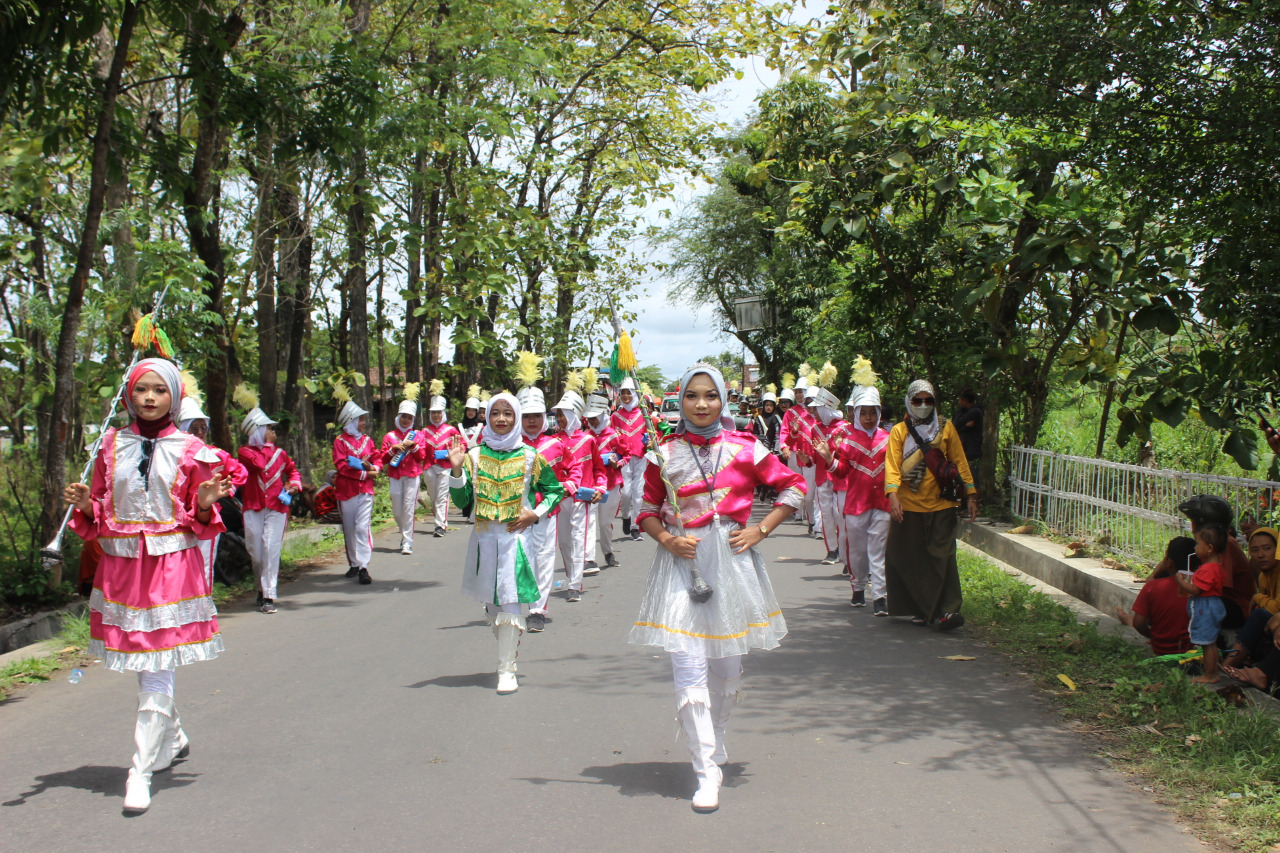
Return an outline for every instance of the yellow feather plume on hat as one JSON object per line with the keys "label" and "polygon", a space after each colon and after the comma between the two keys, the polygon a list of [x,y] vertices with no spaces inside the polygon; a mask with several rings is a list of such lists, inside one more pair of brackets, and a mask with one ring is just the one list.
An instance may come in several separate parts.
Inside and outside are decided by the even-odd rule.
{"label": "yellow feather plume on hat", "polygon": [[852,377],[855,383],[860,386],[869,386],[873,387],[878,385],[879,378],[877,373],[873,369],[872,362],[860,354],[854,362],[852,373]]}
{"label": "yellow feather plume on hat", "polygon": [[467,398],[474,398],[479,399],[481,396],[481,387],[477,384],[473,384],[468,387],[467,394]]}
{"label": "yellow feather plume on hat", "polygon": [[406,401],[416,402],[419,398],[421,389],[420,383],[414,382],[408,382],[403,389],[403,396]]}
{"label": "yellow feather plume on hat", "polygon": [[647,397],[652,396],[652,390],[650,385],[646,382],[642,382],[640,385],[640,390],[642,394]]}
{"label": "yellow feather plume on hat", "polygon": [[784,372],[782,379],[783,388],[791,389],[795,387],[796,379],[796,375],[789,372]]}
{"label": "yellow feather plume on hat", "polygon": [[766,392],[776,394],[779,387],[774,383],[769,383],[766,387]]}
{"label": "yellow feather plume on hat", "polygon": [[203,404],[203,394],[200,389],[196,377],[188,370],[184,370],[180,372],[180,377],[183,387],[183,395],[198,404]]}
{"label": "yellow feather plume on hat", "polygon": [[488,402],[492,396],[491,392],[486,390],[481,392],[479,398],[482,403]]}
{"label": "yellow feather plume on hat", "polygon": [[598,371],[595,367],[587,366],[581,373],[583,388],[583,393],[588,394],[596,390],[598,383]]}
{"label": "yellow feather plume on hat", "polygon": [[259,406],[259,395],[246,384],[242,382],[232,391],[232,400],[237,406],[247,412]]}
{"label": "yellow feather plume on hat", "polygon": [[340,406],[351,400],[351,393],[345,382],[341,379],[332,379],[330,382],[332,388],[334,401]]}
{"label": "yellow feather plume on hat", "polygon": [[432,380],[429,386],[429,396],[438,396],[442,395],[445,387],[443,380],[437,378]]}
{"label": "yellow feather plume on hat", "polygon": [[835,382],[838,374],[838,368],[830,361],[826,361],[818,374],[818,385],[824,389],[830,389]]}
{"label": "yellow feather plume on hat", "polygon": [[571,370],[566,374],[565,381],[565,392],[572,391],[576,393],[581,393],[584,385],[582,376],[580,372]]}
{"label": "yellow feather plume on hat", "polygon": [[519,351],[517,355],[516,375],[522,387],[533,387],[541,377],[540,366],[545,357],[526,351]]}
{"label": "yellow feather plume on hat", "polygon": [[799,365],[798,371],[798,375],[808,381],[811,375],[814,372],[812,367],[806,362],[804,362]]}

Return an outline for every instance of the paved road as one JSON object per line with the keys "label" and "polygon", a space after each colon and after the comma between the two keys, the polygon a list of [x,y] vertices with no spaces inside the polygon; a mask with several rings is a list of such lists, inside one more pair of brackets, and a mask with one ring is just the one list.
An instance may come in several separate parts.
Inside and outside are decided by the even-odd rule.
{"label": "paved road", "polygon": [[[627,646],[626,638],[654,545],[618,543],[621,566],[591,579],[581,604],[554,600],[549,630],[521,641],[519,694],[494,695],[496,644],[477,607],[457,592],[467,527],[439,541],[423,536],[412,558],[391,552],[393,533],[379,536],[371,587],[358,586],[334,563],[282,588],[280,612],[273,617],[232,606],[220,618],[228,651],[220,660],[180,669],[177,700],[194,749],[190,759],[155,779],[151,811],[125,819],[120,810],[131,746],[136,680],[93,667],[78,686],[61,681],[31,690],[0,707],[0,833],[5,850],[45,851],[155,849],[166,840],[190,850],[686,851],[1108,851],[1172,853],[1202,849],[1160,808],[1089,754],[1091,746],[1063,729],[1001,657],[959,635],[946,635],[848,608],[846,583],[817,562],[820,546],[788,523],[763,546],[791,632],[779,650],[748,656],[745,698],[730,728],[728,778],[718,813],[700,817],[688,808],[694,777],[675,727],[668,661],[655,650]],[[939,659],[958,651],[978,656],[965,664]]]}

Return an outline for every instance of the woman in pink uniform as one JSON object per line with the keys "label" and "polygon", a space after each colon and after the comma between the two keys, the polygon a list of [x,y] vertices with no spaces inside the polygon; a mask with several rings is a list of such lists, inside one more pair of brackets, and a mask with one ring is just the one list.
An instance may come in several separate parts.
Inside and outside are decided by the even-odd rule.
{"label": "woman in pink uniform", "polygon": [[197,543],[224,531],[216,501],[231,494],[231,479],[223,475],[219,457],[194,436],[179,431],[173,420],[180,410],[182,384],[177,366],[164,359],[143,359],[130,373],[124,400],[134,420],[127,428],[106,430],[96,458],[91,485],[76,483],[67,486],[63,497],[75,508],[69,525],[83,540],[97,539],[103,551],[91,594],[90,654],[102,659],[109,670],[138,672],[140,690],[135,732],[135,750],[123,807],[126,812],[142,812],[150,806],[150,776],[189,752],[174,701],[175,667],[212,658],[224,650],[204,564]]}
{"label": "woman in pink uniform", "polygon": [[615,567],[619,565],[612,549],[613,523],[618,513],[623,481],[623,468],[628,460],[627,453],[611,423],[608,398],[600,394],[591,394],[587,402],[586,423],[595,439],[596,451],[601,467],[599,475],[604,481],[604,496],[588,514],[588,533],[586,547],[588,558],[584,574],[596,574],[600,569],[594,559],[597,540],[607,566]]}
{"label": "woman in pink uniform", "polygon": [[[728,761],[723,736],[741,681],[741,659],[751,648],[772,649],[788,631],[756,545],[803,504],[804,480],[789,470],[752,435],[733,431],[733,419],[722,414],[726,393],[721,372],[707,364],[695,364],[679,383],[682,415],[675,432],[657,447],[679,505],[671,507],[658,464],[648,466],[640,525],[659,545],[629,642],[661,647],[671,654],[677,709],[699,785],[691,806],[698,812],[715,811],[722,777],[720,766]],[[779,494],[773,508],[760,525],[749,526],[755,488],[764,483]],[[709,599],[699,603],[690,596],[690,563],[714,590]],[[676,525],[677,512],[685,533]]]}
{"label": "woman in pink uniform", "polygon": [[346,577],[355,578],[364,586],[373,582],[367,568],[372,556],[372,532],[371,527],[375,477],[382,471],[383,456],[371,437],[362,433],[368,422],[368,412],[348,399],[337,415],[343,431],[335,438],[332,457],[336,471],[335,490],[343,526],[345,547],[349,565]]}

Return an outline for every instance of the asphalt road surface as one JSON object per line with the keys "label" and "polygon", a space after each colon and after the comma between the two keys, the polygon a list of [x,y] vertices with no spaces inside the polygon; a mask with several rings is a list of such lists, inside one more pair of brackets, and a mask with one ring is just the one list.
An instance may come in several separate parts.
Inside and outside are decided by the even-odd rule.
{"label": "asphalt road surface", "polygon": [[[655,544],[617,542],[620,566],[589,579],[580,604],[554,597],[548,629],[521,639],[518,694],[495,695],[496,643],[477,606],[458,593],[468,526],[437,540],[420,533],[413,557],[393,551],[395,533],[378,535],[370,587],[345,578],[342,558],[281,588],[278,614],[260,614],[246,603],[225,608],[219,619],[228,651],[216,661],[179,668],[176,700],[192,744],[191,758],[154,778],[151,811],[133,818],[121,814],[136,703],[136,678],[89,667],[82,682],[38,685],[0,707],[0,846],[9,851],[242,850],[606,851],[1060,851],[1176,853],[1202,849],[1164,810],[1093,755],[1090,743],[1064,729],[1008,660],[962,635],[948,635],[848,607],[848,583],[819,563],[822,547],[789,522],[762,547],[790,629],[780,648],[747,656],[743,696],[729,730],[726,782],[716,814],[692,813],[693,772],[676,728],[669,662],[660,650],[626,644]],[[977,656],[967,663],[940,659],[956,652]]]}

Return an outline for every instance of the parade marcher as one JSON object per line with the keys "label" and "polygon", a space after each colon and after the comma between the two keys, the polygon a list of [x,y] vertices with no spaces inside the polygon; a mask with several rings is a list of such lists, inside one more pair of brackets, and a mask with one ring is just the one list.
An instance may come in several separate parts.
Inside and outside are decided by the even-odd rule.
{"label": "parade marcher", "polygon": [[551,511],[564,498],[564,491],[546,460],[522,440],[520,404],[514,396],[503,392],[488,400],[486,424],[475,447],[464,449],[461,438],[456,436],[449,452],[451,497],[460,505],[472,505],[475,524],[468,543],[462,582],[463,594],[483,604],[498,643],[498,694],[517,692],[516,661],[519,638],[527,626],[521,605],[537,602],[540,594],[526,531]]}
{"label": "parade marcher", "polygon": [[[615,567],[619,565],[612,549],[613,523],[618,513],[623,481],[622,470],[628,460],[617,433],[611,425],[608,398],[603,395],[593,394],[588,396],[585,417],[588,427],[594,436],[596,447],[592,459],[597,460],[602,467],[597,479],[604,479],[604,495],[588,515],[589,529],[586,548],[590,557],[594,557],[597,540],[607,566]],[[598,573],[599,569],[594,559],[589,559],[584,570],[586,574]]]}
{"label": "parade marcher", "polygon": [[433,536],[440,539],[448,530],[448,514],[450,502],[448,484],[449,470],[448,451],[455,436],[462,436],[458,428],[447,422],[446,410],[447,402],[442,395],[444,382],[436,378],[429,387],[429,394],[427,422],[420,432],[426,455],[423,478],[432,503],[434,527]]}
{"label": "parade marcher", "polygon": [[384,435],[381,446],[381,454],[386,463],[393,516],[400,534],[401,555],[412,555],[416,509],[421,476],[427,457],[427,446],[424,434],[415,428],[420,388],[419,383],[406,383],[396,417],[395,428]]}
{"label": "parade marcher", "polygon": [[[724,733],[741,685],[741,657],[751,649],[776,648],[787,629],[757,545],[802,504],[804,483],[749,434],[734,431],[732,418],[726,415],[726,388],[718,368],[698,363],[687,371],[679,384],[682,415],[674,434],[662,440],[656,450],[664,464],[648,466],[640,525],[659,545],[629,642],[660,647],[670,653],[678,716],[691,754],[698,785],[691,807],[700,814],[716,810],[722,777],[720,766],[728,761]],[[759,525],[749,526],[754,489],[764,482],[779,493],[772,510]],[[690,595],[691,564],[714,590],[709,598],[697,602]]]}
{"label": "parade marcher", "polygon": [[205,566],[196,542],[213,539],[223,528],[217,502],[232,493],[231,479],[218,469],[221,459],[198,438],[179,431],[173,420],[179,414],[183,388],[177,366],[165,359],[147,357],[129,371],[123,398],[133,420],[128,427],[105,430],[89,484],[73,483],[64,490],[65,502],[74,507],[69,528],[86,541],[96,539],[103,550],[90,596],[90,655],[102,659],[109,671],[137,671],[140,689],[135,727],[135,752],[127,781],[123,810],[132,814],[149,809],[151,776],[190,752],[174,701],[175,667],[215,658],[224,650]]}
{"label": "parade marcher", "polygon": [[585,402],[576,389],[581,387],[581,377],[575,372],[570,372],[565,391],[553,410],[559,427],[566,465],[577,474],[577,479],[565,480],[566,500],[559,517],[557,537],[567,579],[566,584],[567,602],[581,601],[588,531],[588,513],[599,492],[594,463],[591,458],[595,450],[594,436],[582,429],[582,416],[585,411]]}
{"label": "parade marcher", "polygon": [[619,511],[622,517],[623,535],[638,541],[642,536],[636,521],[642,500],[644,471],[647,464],[645,457],[646,415],[640,403],[635,380],[629,376],[622,380],[618,394],[618,407],[612,416],[612,426],[618,434],[619,445],[626,455],[621,471],[622,481]]}
{"label": "parade marcher", "polygon": [[956,549],[957,508],[959,501],[948,499],[912,431],[930,448],[935,448],[957,468],[968,503],[968,516],[971,521],[977,516],[977,498],[958,433],[952,424],[938,415],[934,387],[924,379],[910,383],[905,399],[906,416],[892,428],[886,453],[885,486],[894,523],[890,527],[886,551],[886,579],[890,616],[911,616],[914,624],[925,625],[938,621],[942,630],[951,630],[964,623]]}
{"label": "parade marcher", "polygon": [[761,411],[752,421],[752,432],[770,452],[775,452],[778,448],[778,437],[782,419],[777,410],[778,402],[775,387],[771,384],[761,398]]}
{"label": "parade marcher", "polygon": [[826,462],[814,452],[814,443],[820,440],[829,445],[847,430],[847,424],[840,418],[840,399],[827,389],[836,380],[836,368],[828,361],[820,373],[816,384],[811,383],[806,390],[807,407],[814,419],[806,434],[801,437],[801,446],[805,455],[812,462],[815,493],[815,513],[827,553],[821,562],[825,565],[833,565],[839,560],[841,547],[842,513],[836,506],[835,490],[837,483],[829,476]]}
{"label": "parade marcher", "polygon": [[355,404],[342,386],[335,386],[335,397],[343,404],[336,417],[342,430],[334,441],[332,457],[337,474],[336,485],[338,504],[342,519],[346,554],[349,566],[346,576],[366,585],[372,582],[368,569],[372,554],[372,514],[375,478],[382,469],[383,458],[372,439],[363,433],[368,421],[368,412]]}
{"label": "parade marcher", "polygon": [[[237,490],[243,487],[248,479],[248,471],[233,457],[221,448],[208,444],[208,415],[204,412],[194,377],[184,371],[181,377],[186,393],[182,400],[179,415],[179,430],[196,437],[218,456],[223,475],[231,480],[233,488],[230,497],[235,497]],[[206,565],[206,573],[211,589],[221,533],[211,539],[200,539],[197,544]]]}
{"label": "parade marcher", "polygon": [[[472,384],[468,389],[464,407],[463,417],[458,427],[463,439],[464,447],[469,448],[474,446],[478,443],[480,433],[484,426],[483,404],[481,399],[482,391],[478,384]],[[462,517],[464,522],[471,522],[470,507],[462,507]]]}
{"label": "parade marcher", "polygon": [[[521,352],[518,357],[519,363],[517,374],[524,384],[516,395],[521,408],[521,427],[524,443],[536,450],[552,468],[553,473],[561,485],[580,478],[568,469],[565,459],[564,447],[560,434],[549,434],[544,393],[533,385],[540,377],[539,364],[542,358],[534,354]],[[533,634],[545,630],[555,567],[558,527],[562,504],[558,502],[555,507],[529,528],[525,534],[539,594],[537,601],[531,604],[526,621],[526,630]]]}
{"label": "parade marcher", "polygon": [[889,433],[880,427],[880,397],[869,361],[859,358],[854,367],[855,387],[848,403],[852,411],[849,427],[830,449],[835,458],[831,472],[844,478],[847,486],[841,507],[844,530],[843,541],[852,589],[851,607],[866,606],[866,589],[870,586],[874,616],[889,616],[885,575],[885,552],[890,522],[889,501],[885,491],[885,461],[889,438]]}
{"label": "parade marcher", "polygon": [[[301,479],[292,460],[284,450],[276,446],[275,421],[270,419],[256,404],[256,394],[254,404],[241,423],[241,430],[247,443],[239,448],[238,457],[248,472],[248,481],[241,493],[244,527],[244,540],[258,580],[257,605],[263,613],[271,614],[276,612],[277,587],[284,533],[288,522],[290,505],[301,489]],[[237,392],[242,393],[243,385]]]}

